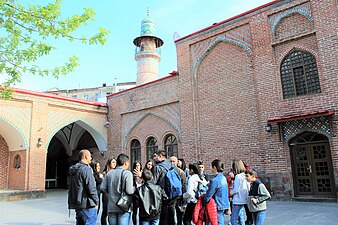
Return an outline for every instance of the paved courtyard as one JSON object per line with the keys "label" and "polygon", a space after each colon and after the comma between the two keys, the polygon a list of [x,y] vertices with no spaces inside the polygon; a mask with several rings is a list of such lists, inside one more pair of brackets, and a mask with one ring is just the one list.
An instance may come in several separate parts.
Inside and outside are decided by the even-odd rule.
{"label": "paved courtyard", "polygon": [[[47,191],[47,198],[42,199],[18,201],[6,202],[0,202],[0,225],[66,225],[75,224],[75,214],[72,210],[70,216],[67,207],[67,191],[63,190]],[[338,225],[338,204],[336,203],[285,202],[269,201],[268,204],[268,211],[265,223],[267,225]],[[228,221],[229,217],[225,219]]]}

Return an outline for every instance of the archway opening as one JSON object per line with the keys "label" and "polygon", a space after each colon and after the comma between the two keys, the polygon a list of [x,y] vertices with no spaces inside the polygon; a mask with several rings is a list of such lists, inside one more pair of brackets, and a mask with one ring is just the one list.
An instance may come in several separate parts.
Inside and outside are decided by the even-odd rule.
{"label": "archway opening", "polygon": [[66,126],[61,129],[54,135],[49,144],[47,152],[45,187],[47,189],[55,188],[62,189],[67,189],[69,186],[69,170],[70,166],[74,165],[79,161],[78,154],[82,149],[88,149],[92,154],[94,159],[99,157],[101,155],[98,146],[95,141],[92,135],[85,129],[75,122]]}

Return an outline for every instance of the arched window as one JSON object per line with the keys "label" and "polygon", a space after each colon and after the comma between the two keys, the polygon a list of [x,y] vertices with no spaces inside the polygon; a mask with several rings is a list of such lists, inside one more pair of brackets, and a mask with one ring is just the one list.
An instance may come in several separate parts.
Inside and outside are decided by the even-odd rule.
{"label": "arched window", "polygon": [[134,138],[131,142],[131,165],[137,160],[141,160],[141,146],[139,141],[135,139]]}
{"label": "arched window", "polygon": [[150,159],[154,158],[153,157],[154,152],[158,149],[158,146],[157,141],[154,137],[150,137],[147,142],[146,151],[147,149],[147,160]]}
{"label": "arched window", "polygon": [[165,140],[164,145],[165,143],[165,150],[167,153],[167,157],[175,156],[178,157],[178,149],[177,140],[175,136],[173,135],[168,135]]}
{"label": "arched window", "polygon": [[16,155],[14,158],[13,168],[18,169],[22,168],[21,167],[21,159],[20,155]]}
{"label": "arched window", "polygon": [[305,51],[301,51],[294,49],[286,56],[281,65],[281,78],[284,98],[288,98],[298,96],[310,94],[319,93],[321,92],[319,79],[316,61],[315,57],[310,53]]}

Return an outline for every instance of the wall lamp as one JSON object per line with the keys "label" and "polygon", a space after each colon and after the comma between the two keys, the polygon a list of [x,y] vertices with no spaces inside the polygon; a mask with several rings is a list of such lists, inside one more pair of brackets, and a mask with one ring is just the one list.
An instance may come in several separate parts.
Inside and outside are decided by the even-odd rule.
{"label": "wall lamp", "polygon": [[271,132],[272,128],[272,125],[271,124],[267,124],[265,127],[265,131],[267,132]]}
{"label": "wall lamp", "polygon": [[40,147],[43,143],[42,139],[40,138],[38,138],[37,146]]}
{"label": "wall lamp", "polygon": [[105,129],[106,128],[110,127],[111,123],[108,121],[107,120],[104,124]]}

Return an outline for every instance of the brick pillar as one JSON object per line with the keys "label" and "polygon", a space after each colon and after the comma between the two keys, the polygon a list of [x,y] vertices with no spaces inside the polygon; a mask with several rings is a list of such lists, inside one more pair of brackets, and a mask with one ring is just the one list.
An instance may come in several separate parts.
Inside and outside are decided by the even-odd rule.
{"label": "brick pillar", "polygon": [[[29,151],[27,155],[27,185],[26,187],[28,191],[37,190],[44,190],[45,188],[46,159],[47,149],[46,143],[47,131],[46,132],[47,124],[48,104],[43,101],[38,99],[33,102],[32,111],[32,115],[30,135],[30,142]],[[37,145],[39,137],[41,139],[42,143],[41,147]]]}

